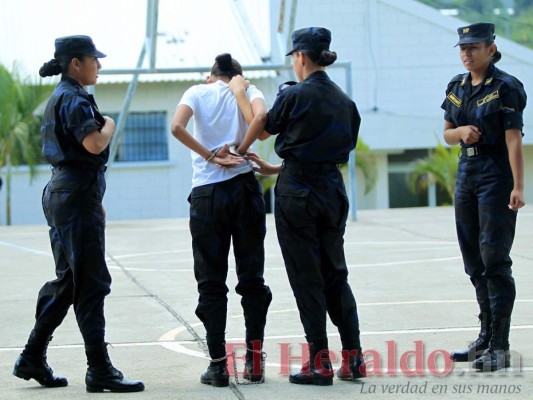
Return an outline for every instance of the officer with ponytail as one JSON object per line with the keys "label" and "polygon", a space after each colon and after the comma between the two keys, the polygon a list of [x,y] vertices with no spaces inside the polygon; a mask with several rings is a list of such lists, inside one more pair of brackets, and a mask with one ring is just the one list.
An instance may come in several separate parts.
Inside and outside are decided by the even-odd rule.
{"label": "officer with ponytail", "polygon": [[310,27],[297,30],[292,34],[292,48],[286,55],[292,57],[293,69],[300,83],[288,82],[289,86],[280,91],[266,121],[257,120],[252,123],[244,141],[238,148],[238,152],[244,154],[255,138],[264,139],[276,134],[275,151],[284,162],[278,166],[271,165],[252,153],[246,157],[258,164],[257,171],[264,174],[279,174],[275,189],[275,211],[276,229],[288,276],[299,311],[309,348],[310,358],[299,372],[289,375],[290,382],[298,384],[331,385],[333,381],[333,371],[330,359],[326,323],[327,313],[338,329],[342,345],[342,365],[337,372],[338,379],[351,380],[366,377],[366,365],[362,356],[357,305],[348,280],[348,271],[344,254],[344,235],[349,206],[342,175],[337,165],[348,162],[349,154],[355,148],[361,120],[356,105],[327,75],[324,68],[336,62],[337,54],[330,50],[331,32],[323,27]]}
{"label": "officer with ponytail", "polygon": [[40,290],[37,301],[35,326],[22,353],[17,360],[12,374],[26,380],[33,379],[46,388],[67,386],[68,382],[65,377],[55,375],[47,363],[46,350],[56,328],[61,324],[69,309],[73,305],[77,322],[84,341],[88,367],[85,380],[87,392],[135,392],[145,390],[142,382],[128,379],[112,365],[108,355],[105,338],[104,298],[110,293],[111,277],[108,270],[104,246],[105,214],[102,203],[106,185],[104,174],[109,155],[109,143],[115,130],[115,123],[111,118],[100,114],[93,96],[87,93],[84,87],[95,84],[101,67],[99,59],[106,56],[96,48],[91,38],[83,35],[56,38],[54,58],[41,67],[39,74],[43,77],[61,74],[61,79],[48,102],[44,114],[41,130],[43,155],[52,167],[52,176],[44,190],[42,198],[43,210],[49,226],[49,235],[56,268],[56,279],[46,283]]}

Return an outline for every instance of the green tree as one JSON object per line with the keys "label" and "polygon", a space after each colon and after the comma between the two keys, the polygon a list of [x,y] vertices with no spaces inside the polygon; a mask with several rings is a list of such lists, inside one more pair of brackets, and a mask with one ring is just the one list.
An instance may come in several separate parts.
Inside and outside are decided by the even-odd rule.
{"label": "green tree", "polygon": [[533,6],[527,10],[519,14],[513,21],[513,26],[510,31],[511,39],[522,45],[533,48]]}
{"label": "green tree", "polygon": [[[439,9],[454,8],[459,11],[459,18],[469,23],[482,22],[491,22],[495,24],[497,37],[506,37],[521,44],[533,49],[533,0],[486,0],[482,1],[476,0],[418,0],[421,2],[432,7]],[[509,6],[512,6],[512,13],[507,12]]]}
{"label": "green tree", "polygon": [[410,188],[413,193],[417,193],[418,189],[422,189],[426,190],[430,184],[436,184],[445,190],[450,200],[453,202],[456,182],[458,163],[459,146],[446,147],[439,142],[436,148],[427,158],[419,159],[413,162],[413,171],[410,177]]}
{"label": "green tree", "polygon": [[30,169],[30,180],[35,176],[35,164],[42,160],[40,149],[39,122],[40,118],[34,114],[37,108],[50,94],[52,87],[43,85],[40,81],[36,82],[29,77],[24,77],[20,75],[15,64],[12,73],[0,63],[0,169],[5,170],[6,210],[6,224],[11,225],[11,189],[12,167],[24,164],[28,165]]}

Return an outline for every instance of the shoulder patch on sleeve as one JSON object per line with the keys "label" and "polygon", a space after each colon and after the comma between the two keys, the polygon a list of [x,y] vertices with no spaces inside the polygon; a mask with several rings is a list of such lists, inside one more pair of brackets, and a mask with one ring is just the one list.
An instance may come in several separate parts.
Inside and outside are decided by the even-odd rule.
{"label": "shoulder patch on sleeve", "polygon": [[447,97],[456,107],[460,107],[462,103],[462,101],[452,92],[450,92],[447,96]]}

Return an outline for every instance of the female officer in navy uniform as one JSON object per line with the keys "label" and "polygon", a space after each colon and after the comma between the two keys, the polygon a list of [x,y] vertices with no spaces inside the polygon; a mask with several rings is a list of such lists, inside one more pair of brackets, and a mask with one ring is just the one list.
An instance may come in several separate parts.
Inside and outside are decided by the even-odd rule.
{"label": "female officer in navy uniform", "polygon": [[349,154],[356,145],[361,118],[355,104],[326,74],[325,67],[336,61],[336,53],[330,51],[331,32],[324,28],[310,27],[296,30],[292,36],[292,49],[287,55],[293,57],[293,69],[300,82],[280,91],[266,121],[256,120],[252,123],[245,139],[237,151],[243,155],[254,138],[266,139],[270,134],[278,134],[275,145],[276,153],[284,160],[282,166],[273,166],[251,154],[249,158],[259,164],[261,173],[279,173],[275,191],[275,214],[277,233],[289,279],[297,304],[309,347],[310,362],[304,364],[301,371],[289,377],[290,382],[300,384],[332,385],[333,373],[328,353],[328,340],[326,330],[326,314],[328,313],[339,331],[343,349],[343,363],[336,375],[342,379],[354,379],[366,376],[366,366],[362,358],[356,302],[347,279],[348,272],[343,249],[344,235],[349,206],[342,176],[337,165],[348,162]]}
{"label": "female officer in navy uniform", "polygon": [[50,229],[49,234],[56,267],[56,279],[45,284],[40,290],[37,301],[35,326],[23,351],[16,362],[13,374],[26,380],[34,379],[45,387],[68,386],[67,378],[54,375],[46,360],[46,351],[53,332],[61,323],[73,304],[78,325],[83,337],[87,358],[86,389],[90,392],[100,392],[106,390],[117,392],[135,392],[144,390],[143,382],[129,380],[112,365],[107,352],[105,340],[104,298],[110,291],[111,278],[105,260],[104,238],[105,218],[102,202],[105,189],[104,171],[109,155],[109,144],[115,128],[115,123],[111,118],[101,115],[92,96],[87,93],[82,86],[95,85],[101,65],[98,59],[106,56],[97,49],[89,36],[75,35],[56,39],[54,58],[42,66],[39,72],[42,77],[62,74],[61,80],[55,89],[45,109],[41,130],[44,156],[52,166],[52,176],[43,193],[43,209]]}
{"label": "female officer in navy uniform", "polygon": [[444,139],[449,145],[460,144],[461,148],[455,196],[455,213],[457,234],[465,269],[475,289],[480,311],[481,330],[477,339],[464,350],[452,352],[451,357],[454,361],[474,361],[473,366],[479,370],[496,370],[510,366],[509,341],[510,320],[516,293],[512,274],[510,253],[515,232],[517,210],[524,206],[524,172],[522,142],[522,113],[526,103],[526,95],[523,86],[519,80],[494,66],[502,58],[494,42],[494,25],[489,23],[478,23],[458,28],[461,60],[468,72],[452,79],[448,86],[442,107],[445,111]]}

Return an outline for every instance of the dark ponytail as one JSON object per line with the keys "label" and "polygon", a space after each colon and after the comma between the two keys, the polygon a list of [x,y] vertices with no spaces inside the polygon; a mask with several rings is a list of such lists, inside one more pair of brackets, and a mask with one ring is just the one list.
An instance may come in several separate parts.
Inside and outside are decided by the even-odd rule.
{"label": "dark ponytail", "polygon": [[213,66],[211,71],[211,75],[216,77],[223,76],[230,78],[230,79],[236,75],[242,75],[243,73],[242,68],[239,62],[232,58],[231,54],[227,53],[224,53],[219,55],[215,58],[215,62]]}
{"label": "dark ponytail", "polygon": [[50,76],[59,75],[62,71],[62,69],[57,60],[55,58],[43,64],[39,70],[39,75],[42,77],[46,77]]}
{"label": "dark ponytail", "polygon": [[42,66],[39,70],[39,74],[41,77],[45,77],[68,73],[68,68],[70,63],[73,58],[79,59],[80,61],[83,60],[84,55],[56,55],[56,57],[45,63]]}

